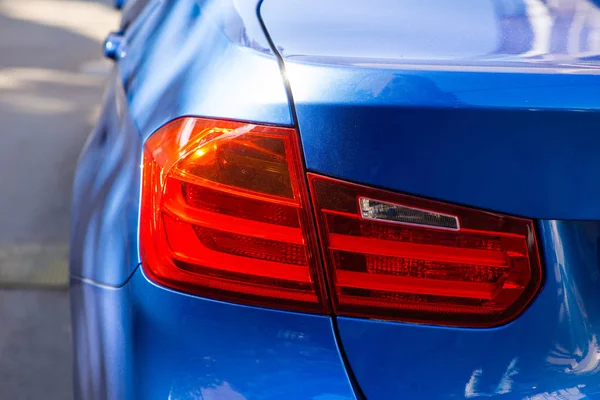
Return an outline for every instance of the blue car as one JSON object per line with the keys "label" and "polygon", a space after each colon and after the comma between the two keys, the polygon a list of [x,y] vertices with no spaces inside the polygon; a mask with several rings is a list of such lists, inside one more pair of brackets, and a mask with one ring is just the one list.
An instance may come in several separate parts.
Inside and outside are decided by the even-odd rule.
{"label": "blue car", "polygon": [[74,184],[70,259],[75,399],[375,400],[402,399],[600,399],[600,7],[595,2],[526,0],[131,0],[124,3],[122,28],[108,37],[104,52],[115,61],[100,117],[80,157]]}

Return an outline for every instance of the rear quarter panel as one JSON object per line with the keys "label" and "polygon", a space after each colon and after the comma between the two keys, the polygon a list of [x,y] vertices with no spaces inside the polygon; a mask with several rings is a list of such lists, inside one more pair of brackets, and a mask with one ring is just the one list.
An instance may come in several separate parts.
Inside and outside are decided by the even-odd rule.
{"label": "rear quarter panel", "polygon": [[354,393],[337,346],[330,317],[305,315],[217,302],[172,291],[154,284],[144,276],[137,250],[141,154],[143,141],[162,124],[176,117],[189,115],[248,120],[269,124],[290,125],[292,121],[284,84],[276,59],[271,53],[256,16],[256,1],[151,1],[136,20],[128,26],[115,71],[106,94],[102,116],[81,157],[74,186],[71,246],[71,303],[73,326],[75,399],[308,399],[330,400],[355,399]]}
{"label": "rear quarter panel", "polygon": [[252,0],[238,2],[181,0],[176,2],[152,0],[126,28],[123,43],[119,50],[114,76],[110,79],[100,119],[80,158],[74,185],[71,238],[71,274],[100,283],[115,286],[123,285],[139,263],[138,240],[138,223],[142,144],[145,139],[163,124],[177,117],[189,115],[254,121],[269,124],[290,125],[292,120],[285,87],[276,58],[272,53],[256,16],[256,2]]}

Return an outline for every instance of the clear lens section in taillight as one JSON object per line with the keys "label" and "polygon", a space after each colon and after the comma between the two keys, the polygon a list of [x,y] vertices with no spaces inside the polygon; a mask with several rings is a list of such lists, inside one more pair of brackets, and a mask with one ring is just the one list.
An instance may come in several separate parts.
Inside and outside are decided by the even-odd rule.
{"label": "clear lens section in taillight", "polygon": [[309,182],[317,217],[334,311],[337,315],[344,315],[458,326],[490,326],[504,323],[516,317],[532,299],[541,284],[541,273],[532,220],[500,215],[384,191],[310,174]]}
{"label": "clear lens section in taillight", "polygon": [[326,305],[317,268],[316,242],[303,175],[295,129],[258,125],[240,122],[194,118],[181,118],[168,123],[156,132],[145,142],[144,155],[140,246],[145,271],[153,279],[166,286],[212,298],[265,306],[312,312],[326,312]]}

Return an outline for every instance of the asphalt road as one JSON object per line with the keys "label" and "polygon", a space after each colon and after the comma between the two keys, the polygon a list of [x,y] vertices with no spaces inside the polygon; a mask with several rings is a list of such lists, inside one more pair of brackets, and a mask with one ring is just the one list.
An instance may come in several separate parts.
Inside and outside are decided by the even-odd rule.
{"label": "asphalt road", "polygon": [[109,2],[48,0],[0,0],[0,399],[71,399],[71,366],[70,333],[67,281],[67,264],[71,183],[78,155],[95,120],[110,64],[101,58],[101,43],[106,34],[117,26],[118,13],[111,8]]}

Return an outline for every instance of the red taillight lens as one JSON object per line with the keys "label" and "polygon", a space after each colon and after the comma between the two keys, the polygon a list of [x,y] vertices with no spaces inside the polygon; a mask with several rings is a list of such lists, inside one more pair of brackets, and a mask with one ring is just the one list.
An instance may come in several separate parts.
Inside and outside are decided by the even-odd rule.
{"label": "red taillight lens", "polygon": [[150,277],[166,286],[214,298],[273,307],[314,312],[326,312],[316,260],[316,240],[309,213],[309,202],[304,180],[295,130],[237,122],[194,118],[182,118],[165,125],[145,142],[141,220],[141,252],[145,269]]}
{"label": "red taillight lens", "polygon": [[532,221],[514,217],[504,216],[370,188],[312,174],[308,175],[326,268],[320,269],[316,230],[313,224],[295,129],[198,118],[181,118],[166,124],[145,142],[142,194],[140,241],[143,264],[146,272],[152,279],[166,286],[211,298],[277,308],[324,313],[328,311],[324,289],[326,276],[335,314],[342,315],[459,326],[493,326],[512,320],[529,304],[541,284],[541,270]]}
{"label": "red taillight lens", "polygon": [[491,326],[506,322],[518,315],[534,296],[541,283],[541,273],[532,220],[503,216],[375,189],[309,174],[309,180],[319,227],[332,300],[336,314],[460,326]]}

